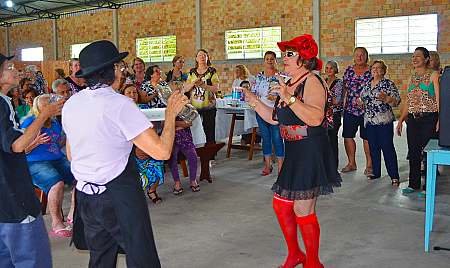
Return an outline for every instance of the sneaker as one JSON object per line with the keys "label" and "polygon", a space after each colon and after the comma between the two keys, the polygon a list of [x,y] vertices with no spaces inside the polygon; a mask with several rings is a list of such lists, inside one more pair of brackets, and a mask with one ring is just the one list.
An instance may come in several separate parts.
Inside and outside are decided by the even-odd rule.
{"label": "sneaker", "polygon": [[409,187],[402,189],[402,194],[407,195],[415,192],[415,190]]}

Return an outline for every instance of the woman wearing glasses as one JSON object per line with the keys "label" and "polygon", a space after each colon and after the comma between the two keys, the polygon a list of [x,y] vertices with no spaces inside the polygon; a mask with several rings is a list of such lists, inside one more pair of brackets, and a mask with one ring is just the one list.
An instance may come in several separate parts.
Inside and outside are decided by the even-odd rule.
{"label": "woman wearing glasses", "polygon": [[[316,200],[319,195],[333,193],[332,186],[340,186],[341,179],[337,169],[327,135],[327,129],[332,119],[332,113],[329,107],[326,84],[319,76],[314,74],[312,70],[320,70],[322,63],[317,57],[318,47],[312,36],[306,34],[287,41],[278,43],[280,50],[285,51],[283,59],[285,70],[292,79],[286,84],[280,79],[280,85],[277,90],[280,95],[273,111],[265,105],[253,94],[246,92],[246,97],[249,105],[253,107],[263,119],[272,124],[279,123],[281,134],[286,144],[286,149],[284,162],[277,180],[272,188],[274,193],[273,202],[273,207],[286,241],[288,251],[288,255],[282,267],[294,267],[302,263],[304,267],[323,267],[320,261],[319,256],[320,226],[315,211]],[[300,228],[306,251],[306,255],[300,249],[297,239],[297,224]],[[278,122],[273,119],[272,114],[276,115]]]}

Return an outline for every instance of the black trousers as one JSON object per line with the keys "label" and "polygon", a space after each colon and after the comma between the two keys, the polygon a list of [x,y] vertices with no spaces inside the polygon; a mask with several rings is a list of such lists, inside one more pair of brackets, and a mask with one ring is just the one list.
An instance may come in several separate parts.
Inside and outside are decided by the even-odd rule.
{"label": "black trousers", "polygon": [[206,139],[206,143],[208,144],[215,143],[215,131],[216,121],[215,123],[216,117],[216,108],[212,109],[199,110],[198,112],[202,119],[202,125],[205,133]]}
{"label": "black trousers", "polygon": [[341,126],[341,116],[342,118],[341,112],[338,112],[333,114],[333,128],[328,129],[328,136],[331,146],[335,161],[336,161],[336,167],[340,166],[339,165],[339,161],[338,144],[338,133],[339,129]]}
{"label": "black trousers", "polygon": [[[134,239],[134,244],[126,243],[126,236],[130,236],[130,230],[124,230],[120,227],[117,206],[111,198],[113,195],[105,193],[98,195],[88,195],[78,190],[76,194],[77,211],[84,223],[84,233],[87,246],[90,252],[89,268],[115,268],[117,263],[117,257],[120,249],[125,251],[127,267],[140,268],[148,267],[155,268],[160,268],[159,259],[155,250],[153,250],[154,246],[153,236],[150,237],[152,241],[145,241],[142,243],[138,239]],[[148,238],[149,236],[144,232],[141,237]],[[129,229],[134,229],[131,225]],[[148,217],[148,213],[144,213]],[[144,252],[140,251],[141,248]]]}
{"label": "black trousers", "polygon": [[409,187],[414,189],[419,190],[421,186],[421,162],[424,157],[423,149],[431,138],[436,135],[436,126],[438,118],[438,113],[430,113],[429,115],[419,118],[415,118],[411,115],[408,115],[407,124],[407,140],[408,146],[409,168]]}

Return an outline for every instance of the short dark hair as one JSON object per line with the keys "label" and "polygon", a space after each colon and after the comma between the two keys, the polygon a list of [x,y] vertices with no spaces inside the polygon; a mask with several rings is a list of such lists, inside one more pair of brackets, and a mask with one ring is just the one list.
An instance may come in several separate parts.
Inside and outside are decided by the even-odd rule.
{"label": "short dark hair", "polygon": [[112,85],[115,80],[115,72],[114,65],[112,65],[104,68],[100,70],[95,72],[89,76],[85,77],[87,85],[91,88],[99,84],[105,84],[109,86]]}
{"label": "short dark hair", "polygon": [[319,65],[319,61],[317,57],[312,58],[307,60],[305,59],[303,59],[299,56],[297,63],[297,64],[302,63],[305,68],[310,71],[316,70]]}
{"label": "short dark hair", "polygon": [[276,57],[276,53],[273,51],[266,51],[263,58],[265,59],[267,55],[273,55],[275,59]]}
{"label": "short dark hair", "polygon": [[240,87],[243,87],[244,84],[249,84],[250,86],[250,82],[246,80],[243,80],[242,82],[241,80]]}
{"label": "short dark hair", "polygon": [[159,66],[157,65],[152,65],[150,66],[149,66],[145,72],[144,80],[150,80],[152,75],[153,75],[155,71],[154,70],[155,68],[159,68]]}

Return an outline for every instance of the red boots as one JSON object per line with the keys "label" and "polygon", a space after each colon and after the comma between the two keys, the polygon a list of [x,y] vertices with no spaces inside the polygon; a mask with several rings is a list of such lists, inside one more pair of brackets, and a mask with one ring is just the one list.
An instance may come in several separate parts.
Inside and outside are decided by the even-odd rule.
{"label": "red boots", "polygon": [[315,213],[309,215],[301,217],[297,217],[296,220],[299,226],[301,232],[305,247],[306,251],[306,260],[304,264],[303,268],[324,268],[323,264],[320,263],[318,252],[319,252],[320,230],[319,222]]}
{"label": "red boots", "polygon": [[293,205],[293,201],[288,200],[280,198],[281,197],[274,196],[273,201],[273,208],[277,217],[280,226],[287,244],[288,251],[288,255],[283,265],[279,267],[286,268],[293,268],[300,264],[305,262],[306,257],[304,253],[300,250],[298,243],[297,228],[296,216],[294,212]]}

